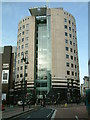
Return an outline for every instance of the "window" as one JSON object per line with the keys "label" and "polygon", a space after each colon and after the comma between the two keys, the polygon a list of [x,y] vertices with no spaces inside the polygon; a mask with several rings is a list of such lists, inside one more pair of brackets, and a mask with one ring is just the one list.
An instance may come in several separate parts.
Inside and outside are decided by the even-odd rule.
{"label": "window", "polygon": [[72,27],[74,25],[73,21],[72,23]]}
{"label": "window", "polygon": [[70,71],[67,71],[67,75],[70,75]]}
{"label": "window", "polygon": [[19,67],[17,69],[19,72]]}
{"label": "window", "polygon": [[67,25],[65,25],[64,28],[67,29]]}
{"label": "window", "polygon": [[23,63],[23,60],[21,58],[21,63]]}
{"label": "window", "polygon": [[67,20],[68,19],[64,18],[64,22],[67,22]]}
{"label": "window", "polygon": [[20,45],[18,49],[20,50]]}
{"label": "window", "polygon": [[20,74],[20,77],[23,77],[23,74]]}
{"label": "window", "polygon": [[24,46],[24,45],[21,46],[23,50]]}
{"label": "window", "polygon": [[72,36],[70,33],[69,35],[70,39]]}
{"label": "window", "polygon": [[76,57],[74,57],[74,61],[76,61]]}
{"label": "window", "polygon": [[74,77],[74,72],[72,70],[72,74]]}
{"label": "window", "polygon": [[69,58],[69,56],[70,55],[66,54],[66,58]]}
{"label": "window", "polygon": [[25,51],[26,56],[28,53],[28,51]]}
{"label": "window", "polygon": [[71,56],[71,60],[73,60],[73,56]]}
{"label": "window", "polygon": [[23,30],[25,27],[25,25],[23,25]]}
{"label": "window", "polygon": [[28,47],[28,43],[24,45],[26,46],[24,47]]}
{"label": "window", "polygon": [[65,43],[68,43],[68,41],[69,40],[65,39]]}
{"label": "window", "polygon": [[22,35],[24,35],[24,31],[23,30]]}
{"label": "window", "polygon": [[73,40],[75,38],[73,35]]}
{"label": "window", "polygon": [[73,46],[75,46],[75,43],[73,43]]}
{"label": "window", "polygon": [[24,23],[24,18],[23,21]]}
{"label": "window", "polygon": [[23,68],[23,66],[21,66],[20,69],[21,71]]}
{"label": "window", "polygon": [[71,31],[71,27],[69,27],[70,32]]}
{"label": "window", "polygon": [[74,54],[76,52],[74,49]]}
{"label": "window", "polygon": [[25,69],[27,69],[27,66],[25,66]]}
{"label": "window", "polygon": [[70,52],[72,52],[72,48],[70,48]]}
{"label": "window", "polygon": [[22,57],[24,54],[22,51],[21,53]]}
{"label": "window", "polygon": [[77,72],[75,72],[75,76],[77,76]]}
{"label": "window", "polygon": [[17,73],[17,78],[19,78],[19,75]]}
{"label": "window", "polygon": [[66,66],[69,67],[69,63],[67,61]]}
{"label": "window", "polygon": [[71,21],[69,19],[69,24],[71,24]]}
{"label": "window", "polygon": [[22,38],[22,43],[24,40],[24,38]]}
{"label": "window", "polygon": [[70,41],[70,45],[72,45],[72,41]]}
{"label": "window", "polygon": [[75,69],[77,67],[75,64]]}
{"label": "window", "polygon": [[68,36],[68,34],[69,33],[65,32],[65,36]]}
{"label": "window", "polygon": [[74,32],[74,29],[71,30]]}
{"label": "window", "polygon": [[18,53],[18,57],[20,57],[20,53]]}
{"label": "window", "polygon": [[21,26],[20,29],[21,31]]}
{"label": "window", "polygon": [[19,44],[20,42],[22,40],[19,40]]}
{"label": "window", "polygon": [[26,37],[27,42],[29,38],[30,37]]}
{"label": "window", "polygon": [[29,30],[26,30],[26,34],[30,33],[29,32]]}
{"label": "window", "polygon": [[20,62],[20,60],[18,60],[18,65]]}
{"label": "window", "polygon": [[66,51],[70,50],[67,48],[69,47],[64,47],[66,48]]}
{"label": "window", "polygon": [[73,64],[71,62],[71,66],[73,69]]}
{"label": "window", "polygon": [[26,24],[26,28],[29,27],[29,24]]}
{"label": "window", "polygon": [[21,36],[21,33],[18,35]]}
{"label": "window", "polygon": [[29,74],[25,73],[25,77],[29,76],[27,75]]}

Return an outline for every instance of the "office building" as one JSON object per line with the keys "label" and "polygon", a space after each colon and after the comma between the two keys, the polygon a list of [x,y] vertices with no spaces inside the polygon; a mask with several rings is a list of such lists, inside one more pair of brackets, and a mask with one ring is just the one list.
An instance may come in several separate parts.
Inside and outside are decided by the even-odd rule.
{"label": "office building", "polygon": [[24,77],[24,67],[25,63],[22,60],[23,54],[27,59],[29,63],[26,67],[25,74],[25,80],[27,80],[27,91],[31,91],[35,90],[36,95],[40,100],[43,96],[44,93],[46,95],[51,92],[51,95],[60,95],[60,98],[63,99],[68,96],[69,97],[75,96],[77,97],[80,93],[80,88],[79,71],[78,52],[77,41],[76,26],[76,22],[74,17],[69,13],[62,8],[56,8],[39,7],[35,8],[31,8],[29,9],[31,16],[24,18],[20,21],[18,25],[17,46],[17,51],[16,72],[16,84],[15,88],[17,91],[20,90],[21,85],[20,81],[22,81]]}

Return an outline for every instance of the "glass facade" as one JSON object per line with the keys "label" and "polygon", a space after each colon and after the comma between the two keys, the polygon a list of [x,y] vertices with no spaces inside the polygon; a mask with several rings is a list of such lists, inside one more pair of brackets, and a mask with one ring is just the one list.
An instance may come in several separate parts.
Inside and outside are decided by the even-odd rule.
{"label": "glass facade", "polygon": [[49,91],[51,87],[51,47],[50,32],[50,16],[38,16],[40,17],[36,17],[36,46],[35,44],[36,48],[36,63],[35,68],[36,66],[35,76],[36,74],[35,78],[36,92],[38,98],[42,98],[43,94],[47,94]]}

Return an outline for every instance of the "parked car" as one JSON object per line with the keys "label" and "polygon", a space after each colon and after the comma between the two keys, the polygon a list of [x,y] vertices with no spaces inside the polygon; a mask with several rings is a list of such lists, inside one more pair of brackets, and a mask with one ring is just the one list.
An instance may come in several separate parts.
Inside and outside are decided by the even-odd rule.
{"label": "parked car", "polygon": [[[16,103],[20,106],[23,105],[23,102],[22,101],[18,101],[18,103]],[[24,106],[25,104],[26,106],[26,102],[24,102]]]}

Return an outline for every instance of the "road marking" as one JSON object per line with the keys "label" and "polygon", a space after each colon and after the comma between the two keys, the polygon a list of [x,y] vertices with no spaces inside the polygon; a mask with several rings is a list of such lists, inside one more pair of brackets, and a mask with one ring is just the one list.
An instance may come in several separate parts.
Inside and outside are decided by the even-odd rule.
{"label": "road marking", "polygon": [[79,120],[78,116],[75,116],[76,120]]}
{"label": "road marking", "polygon": [[31,118],[31,115],[30,115],[26,118]]}
{"label": "road marking", "polygon": [[56,108],[51,118],[51,120],[55,120],[54,119],[57,111]]}
{"label": "road marking", "polygon": [[48,119],[49,117],[53,112],[53,109],[47,116]]}

